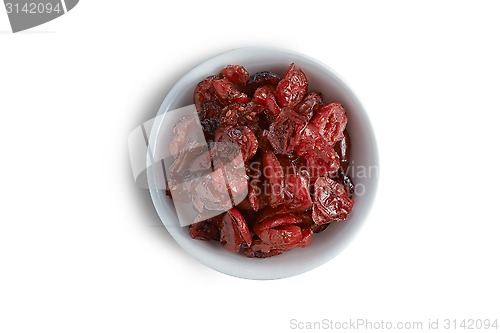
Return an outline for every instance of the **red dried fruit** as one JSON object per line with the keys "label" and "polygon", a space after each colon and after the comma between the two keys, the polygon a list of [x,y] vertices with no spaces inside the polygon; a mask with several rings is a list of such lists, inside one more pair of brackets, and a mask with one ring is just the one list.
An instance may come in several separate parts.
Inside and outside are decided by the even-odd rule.
{"label": "red dried fruit", "polygon": [[269,198],[268,202],[271,207],[276,207],[284,202],[284,173],[282,168],[278,160],[275,155],[271,152],[264,152],[262,160],[263,162],[263,173],[266,180],[265,188],[265,192]]}
{"label": "red dried fruit", "polygon": [[237,124],[239,126],[246,126],[252,130],[256,135],[260,134],[260,130],[259,125],[260,118],[263,113],[265,109],[264,107],[259,105],[252,102],[250,102],[245,105],[243,112],[238,113]]}
{"label": "red dried fruit", "polygon": [[313,93],[310,93],[296,106],[294,110],[300,115],[304,117],[309,121],[312,117],[314,112],[321,106],[323,105],[323,99],[321,94],[316,92],[311,92]]}
{"label": "red dried fruit", "polygon": [[318,129],[318,133],[331,143],[333,143],[342,139],[344,130],[345,130],[347,122],[347,115],[344,109],[340,103],[329,103],[318,109],[309,123],[314,126]]}
{"label": "red dried fruit", "polygon": [[233,103],[223,108],[220,112],[218,118],[218,123],[219,123],[221,127],[232,127],[237,125],[238,115],[239,114],[244,112],[245,108],[245,104],[237,103]]}
{"label": "red dried fruit", "polygon": [[345,220],[353,207],[354,201],[349,198],[344,186],[327,177],[319,177],[316,181],[314,187],[314,196],[312,217],[314,222],[318,225],[338,221]]}
{"label": "red dried fruit", "polygon": [[202,108],[206,101],[211,100],[217,98],[213,84],[213,83],[217,78],[214,74],[214,76],[207,77],[207,78],[200,82],[195,89],[194,94],[194,103],[197,110],[200,114],[202,112]]}
{"label": "red dried fruit", "polygon": [[245,255],[250,258],[266,258],[281,254],[286,251],[283,249],[274,248],[272,245],[264,243],[260,238],[254,237],[252,244],[249,248],[245,249]]}
{"label": "red dried fruit", "polygon": [[278,117],[281,112],[281,110],[277,103],[274,95],[270,94],[268,94],[266,98],[265,105],[267,112],[268,115],[270,120],[274,120],[277,116]]}
{"label": "red dried fruit", "polygon": [[215,240],[219,241],[220,237],[219,226],[219,222],[212,219],[207,219],[207,220],[193,224],[188,227],[189,233],[192,238],[202,240]]}
{"label": "red dried fruit", "polygon": [[287,209],[285,205],[281,205],[277,207],[275,207],[267,206],[261,210],[259,212],[255,220],[255,223],[259,223],[270,217],[277,215],[288,213],[289,213],[288,207]]}
{"label": "red dried fruit", "polygon": [[275,152],[279,154],[291,154],[297,147],[301,138],[301,135],[306,125],[306,121],[289,108],[284,108],[277,118],[272,122],[269,128],[269,133],[267,136],[269,141],[274,149]]}
{"label": "red dried fruit", "polygon": [[285,214],[283,215],[276,215],[265,220],[261,223],[256,224],[252,227],[254,232],[264,243],[271,244],[274,248],[288,249],[297,245],[302,239],[302,231],[300,227],[295,224],[301,223],[301,219],[291,214]]}
{"label": "red dried fruit", "polygon": [[308,125],[303,132],[301,139],[296,151],[298,156],[302,156],[306,161],[306,167],[312,181],[321,176],[333,175],[340,167],[340,161],[331,143],[327,141],[318,133],[316,128]]}
{"label": "red dried fruit", "polygon": [[265,206],[265,201],[262,188],[262,182],[261,178],[262,172],[262,162],[260,158],[256,160],[251,162],[247,172],[250,178],[249,184],[248,195],[249,205],[254,211],[258,211]]}
{"label": "red dried fruit", "polygon": [[252,237],[245,220],[241,214],[236,208],[231,208],[224,216],[221,224],[220,235],[220,241],[224,248],[232,252],[239,252],[240,248],[244,243],[248,246],[250,246],[252,241]]}
{"label": "red dried fruit", "polygon": [[211,99],[204,102],[201,113],[199,115],[200,119],[203,120],[207,119],[218,118],[219,117],[224,106],[223,105],[219,100],[215,98],[216,99]]}
{"label": "red dried fruit", "polygon": [[284,78],[279,82],[276,88],[276,99],[279,106],[284,107],[293,107],[300,103],[304,96],[306,95],[308,83],[306,75],[302,71],[301,69],[297,67],[292,63],[288,69],[286,73]]}
{"label": "red dried fruit", "polygon": [[267,100],[267,96],[269,95],[273,95],[275,91],[275,88],[271,86],[264,86],[257,88],[253,96],[252,101],[253,102],[259,105],[266,106]]}
{"label": "red dried fruit", "polygon": [[[258,142],[256,137],[254,133],[246,126],[240,127],[230,127],[218,129],[215,134],[215,140],[218,142],[227,142],[235,144],[240,147],[241,154],[244,161],[248,161],[252,157],[254,156],[257,151],[258,147]],[[225,156],[221,156],[225,159],[229,156],[234,156],[234,154],[226,154]]]}
{"label": "red dried fruit", "polygon": [[228,103],[246,103],[250,101],[250,98],[244,93],[240,91],[226,78],[214,80],[212,84],[214,88],[215,92],[220,99]]}
{"label": "red dried fruit", "polygon": [[183,116],[179,120],[173,129],[173,133],[171,141],[169,143],[169,150],[171,155],[175,156],[181,153],[182,151],[187,150],[187,143],[188,137],[192,128],[196,125],[196,121],[194,117]]}
{"label": "red dried fruit", "polygon": [[303,211],[307,210],[312,207],[312,200],[310,196],[309,185],[309,180],[306,176],[298,174],[290,174],[286,176],[285,195],[285,205],[289,211]]}
{"label": "red dried fruit", "polygon": [[216,169],[210,174],[203,177],[197,178],[189,183],[185,183],[184,188],[180,191],[192,196],[192,201],[196,209],[203,216],[203,210],[217,211],[221,212],[226,211],[232,207],[232,204],[229,196],[225,177],[222,169]]}
{"label": "red dried fruit", "polygon": [[253,94],[259,87],[266,86],[276,87],[276,86],[279,82],[281,79],[279,76],[271,72],[267,71],[262,71],[264,72],[259,72],[250,76],[248,81],[247,84],[247,89],[249,94]]}
{"label": "red dried fruit", "polygon": [[247,81],[249,79],[249,75],[245,68],[243,66],[237,65],[227,65],[220,73],[221,76],[226,78],[231,82],[238,85],[244,85]]}

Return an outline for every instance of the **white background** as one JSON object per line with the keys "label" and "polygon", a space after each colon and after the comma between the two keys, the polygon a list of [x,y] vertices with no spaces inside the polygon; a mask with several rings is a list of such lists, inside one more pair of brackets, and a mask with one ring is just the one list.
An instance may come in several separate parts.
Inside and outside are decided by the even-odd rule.
{"label": "white background", "polygon": [[[5,11],[0,7],[0,195],[0,332],[196,332],[210,328],[219,332],[289,332],[291,319],[302,321],[363,319],[396,321],[456,318],[500,318],[500,297],[498,196],[500,85],[500,12],[494,1],[414,1],[287,2],[253,1],[243,4],[233,1],[179,2],[159,1],[84,1],[63,17],[23,33],[11,34]],[[134,185],[128,158],[127,136],[138,124],[154,116],[164,96],[183,73],[206,58],[233,48],[252,45],[275,46],[296,50],[316,58],[332,67],[350,84],[367,109],[377,136],[381,161],[381,177],[376,203],[362,232],[342,254],[317,269],[295,277],[273,281],[252,281],[227,276],[209,269],[185,254],[161,225],[147,193]]]}

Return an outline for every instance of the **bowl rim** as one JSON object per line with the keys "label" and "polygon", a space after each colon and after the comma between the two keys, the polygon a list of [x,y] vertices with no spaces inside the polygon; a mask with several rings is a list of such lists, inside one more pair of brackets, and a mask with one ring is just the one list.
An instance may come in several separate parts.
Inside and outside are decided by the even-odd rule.
{"label": "bowl rim", "polygon": [[[190,75],[197,72],[201,68],[213,62],[217,63],[218,59],[224,58],[232,54],[243,52],[272,52],[299,58],[309,62],[315,66],[327,71],[329,76],[333,77],[343,90],[347,91],[351,100],[356,104],[357,112],[362,113],[369,131],[368,136],[372,143],[371,147],[373,163],[380,171],[380,165],[377,141],[370,118],[355,92],[340,75],[326,64],[312,57],[302,53],[283,48],[259,46],[248,46],[250,47],[235,48],[212,56],[200,62],[182,75],[171,88],[161,103],[156,117],[151,128],[149,143],[154,154],[161,124],[162,115],[166,112],[171,111],[172,104],[175,102],[180,90],[190,83]],[[180,233],[181,227],[168,225],[164,222],[163,214],[160,210],[165,207],[161,202],[160,196],[163,191],[155,190],[152,171],[149,167],[146,174],[151,198],[156,211],[166,229],[183,250],[200,262],[209,267],[225,274],[241,278],[263,280],[284,278],[304,273],[326,263],[342,252],[361,230],[373,206],[377,192],[380,174],[371,182],[372,194],[364,210],[364,216],[358,226],[347,240],[338,246],[336,250],[328,258],[319,261],[312,267],[295,267],[294,271],[276,272],[262,272],[251,269],[242,271],[225,266],[193,250],[193,248]],[[207,76],[214,73],[206,73]]]}

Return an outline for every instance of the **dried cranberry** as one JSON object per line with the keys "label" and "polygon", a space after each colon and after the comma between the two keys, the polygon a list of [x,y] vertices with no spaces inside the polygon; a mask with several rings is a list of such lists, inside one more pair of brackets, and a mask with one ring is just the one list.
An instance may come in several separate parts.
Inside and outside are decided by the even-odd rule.
{"label": "dried cranberry", "polygon": [[[240,127],[230,127],[218,129],[215,134],[215,140],[218,142],[227,142],[235,144],[239,147],[244,161],[248,161],[257,152],[258,146],[258,142],[256,137],[254,133],[246,126]],[[229,155],[230,156],[234,156],[233,154],[229,154],[221,157],[225,158]]]}
{"label": "dried cranberry", "polygon": [[217,99],[211,99],[204,102],[201,113],[200,114],[200,119],[203,120],[207,119],[208,120],[213,118],[217,118],[220,116],[222,108],[224,107],[222,103]]}
{"label": "dried cranberry", "polygon": [[272,207],[276,207],[284,202],[284,173],[282,168],[280,164],[275,155],[271,152],[263,152],[263,169],[264,177],[266,178],[265,191],[269,199],[269,205]]}
{"label": "dried cranberry", "polygon": [[228,250],[232,252],[238,252],[243,244],[250,246],[252,241],[252,237],[250,231],[246,222],[240,212],[236,209],[232,207],[224,216],[221,224],[220,235],[220,241],[223,246]]}
{"label": "dried cranberry", "polygon": [[250,207],[255,211],[259,211],[261,209],[265,206],[265,197],[262,188],[262,162],[260,158],[250,163],[248,173],[250,178],[249,182],[248,197]]}
{"label": "dried cranberry", "polygon": [[213,81],[213,86],[218,97],[223,101],[230,103],[246,103],[250,101],[250,98],[244,93],[238,90],[236,86],[231,83],[227,78],[218,79]]}
{"label": "dried cranberry", "polygon": [[293,215],[289,214],[284,215],[276,215],[265,220],[261,223],[255,224],[253,228],[254,233],[265,243],[273,245],[274,247],[286,249],[293,247],[299,243],[302,239],[302,231],[300,227],[296,225],[302,221]]}
{"label": "dried cranberry", "polygon": [[218,78],[215,76],[210,76],[205,79],[199,83],[195,89],[194,94],[194,103],[197,110],[200,114],[202,112],[202,108],[206,101],[211,100],[217,98],[213,84],[213,82]]}
{"label": "dried cranberry", "polygon": [[286,176],[285,195],[285,204],[287,208],[291,211],[304,211],[312,207],[312,201],[310,196],[309,187],[309,179],[303,175],[297,174],[290,174]]}
{"label": "dried cranberry", "polygon": [[262,71],[264,72],[260,72],[256,73],[249,77],[249,79],[247,83],[247,88],[249,93],[252,94],[260,87],[265,86],[270,86],[274,87],[278,84],[281,79],[279,76],[271,72],[267,71]]}
{"label": "dried cranberry", "polygon": [[310,93],[296,106],[294,110],[299,114],[306,118],[308,121],[312,118],[314,111],[316,111],[322,104],[323,106],[323,99],[321,94],[316,92],[311,92],[313,93]]}
{"label": "dried cranberry", "polygon": [[254,94],[252,100],[255,103],[264,106],[266,106],[267,100],[267,96],[269,95],[273,95],[275,91],[275,88],[271,86],[262,86],[257,89]]}
{"label": "dried cranberry", "polygon": [[303,157],[306,161],[306,166],[310,176],[311,180],[315,180],[318,177],[333,174],[339,169],[340,165],[339,159],[331,143],[327,141],[320,135],[315,127],[308,125],[302,134],[301,140],[296,151],[298,156]]}
{"label": "dried cranberry", "polygon": [[209,219],[204,221],[189,225],[188,229],[191,237],[195,239],[204,240],[219,240],[220,238],[219,226],[218,225],[219,222]]}
{"label": "dried cranberry", "polygon": [[179,120],[173,129],[173,133],[171,141],[169,143],[169,150],[171,155],[175,156],[179,154],[184,150],[186,150],[187,146],[187,140],[191,130],[196,125],[196,121],[194,117],[183,116]]}
{"label": "dried cranberry", "polygon": [[286,73],[284,78],[278,83],[276,90],[276,99],[280,107],[293,107],[300,103],[307,91],[308,82],[306,76],[301,69],[297,67],[292,63],[288,69]]}
{"label": "dried cranberry", "polygon": [[330,103],[325,105],[317,110],[310,122],[311,125],[315,126],[318,130],[319,134],[329,141],[333,143],[342,139],[343,135],[347,122],[347,115],[344,109],[340,103]]}
{"label": "dried cranberry", "polygon": [[[221,212],[229,209],[232,207],[232,203],[228,193],[227,185],[223,170],[221,169],[216,169],[211,174],[198,178],[190,184],[186,182],[182,191],[192,196],[192,201],[199,213],[200,211],[202,218],[204,210],[217,211]],[[185,186],[191,186],[188,188]]]}
{"label": "dried cranberry", "polygon": [[231,82],[235,84],[242,85],[246,83],[249,78],[249,74],[248,73],[244,67],[239,65],[227,65],[220,73],[221,76],[226,78]]}
{"label": "dried cranberry", "polygon": [[281,205],[276,207],[266,206],[264,209],[260,210],[256,218],[255,219],[255,223],[259,223],[270,217],[277,215],[284,214],[289,212],[288,208],[284,205]]}
{"label": "dried cranberry", "polygon": [[252,244],[249,248],[245,249],[245,255],[250,258],[266,258],[282,254],[285,250],[284,249],[274,248],[272,245],[264,243],[261,239],[255,236],[252,242]]}
{"label": "dried cranberry", "polygon": [[244,111],[237,113],[237,126],[246,126],[252,130],[256,135],[261,132],[259,126],[260,117],[263,113],[265,108],[262,106],[257,104],[250,102],[245,105]]}
{"label": "dried cranberry", "polygon": [[281,110],[277,103],[275,98],[273,94],[268,94],[266,98],[265,105],[267,113],[269,117],[269,119],[273,120],[277,117],[278,117],[281,112]]}
{"label": "dried cranberry", "polygon": [[314,197],[312,218],[317,225],[338,221],[345,220],[352,209],[355,202],[349,198],[344,186],[327,177],[319,177],[314,184]]}
{"label": "dried cranberry", "polygon": [[280,114],[271,124],[269,128],[268,140],[273,147],[275,152],[279,154],[291,154],[296,148],[300,141],[302,132],[306,125],[306,121],[290,109],[284,108]]}

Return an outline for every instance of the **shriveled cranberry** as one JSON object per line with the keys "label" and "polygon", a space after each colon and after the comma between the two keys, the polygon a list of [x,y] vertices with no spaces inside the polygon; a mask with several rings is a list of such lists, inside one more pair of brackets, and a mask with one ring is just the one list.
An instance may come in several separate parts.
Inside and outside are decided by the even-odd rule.
{"label": "shriveled cranberry", "polygon": [[344,186],[327,177],[319,177],[316,181],[314,187],[314,196],[312,217],[314,222],[318,225],[338,221],[345,220],[352,209],[355,202],[349,198]]}
{"label": "shriveled cranberry", "polygon": [[249,77],[249,75],[247,71],[243,66],[237,65],[227,65],[220,73],[221,76],[226,78],[231,82],[235,84],[242,85],[243,85],[248,81]]}
{"label": "shriveled cranberry", "polygon": [[318,177],[333,174],[339,169],[340,165],[339,159],[331,143],[325,140],[325,138],[319,134],[316,128],[308,125],[303,132],[301,139],[296,151],[297,155],[302,157],[306,160],[306,164],[311,180],[314,180]]}
{"label": "shriveled cranberry", "polygon": [[299,174],[289,174],[286,176],[285,193],[285,204],[287,208],[291,211],[304,211],[312,207],[312,200],[310,196],[309,187],[309,179],[303,175]]}
{"label": "shriveled cranberry", "polygon": [[200,114],[200,119],[203,120],[207,119],[218,118],[219,117],[224,106],[223,105],[219,100],[215,98],[216,99],[211,99],[204,102],[201,113]]}
{"label": "shriveled cranberry", "polygon": [[194,94],[194,103],[197,110],[200,114],[202,112],[202,108],[206,101],[211,100],[217,98],[213,84],[214,80],[218,77],[214,75],[207,78],[200,82],[195,89]]}
{"label": "shriveled cranberry", "polygon": [[239,103],[234,103],[224,107],[220,112],[219,114],[218,121],[222,128],[223,127],[232,127],[237,125],[238,116],[239,114],[244,112],[245,108],[245,104]]}
{"label": "shriveled cranberry", "polygon": [[244,93],[238,90],[236,86],[231,83],[226,77],[221,79],[217,79],[212,82],[215,92],[220,99],[228,103],[246,103],[250,101],[250,98]]}
{"label": "shriveled cranberry", "polygon": [[222,103],[217,99],[212,99],[206,101],[203,106],[202,110],[199,114],[200,122],[206,141],[212,140],[214,131],[221,126],[219,119],[221,115],[223,107]]}
{"label": "shriveled cranberry", "polygon": [[306,75],[302,71],[301,69],[297,67],[292,63],[288,69],[286,73],[284,78],[279,82],[276,88],[276,99],[279,106],[284,107],[293,107],[300,103],[304,96],[306,95],[308,83]]}
{"label": "shriveled cranberry", "polygon": [[250,76],[248,81],[247,84],[247,88],[249,93],[252,94],[260,87],[265,86],[270,86],[274,87],[278,84],[281,79],[277,74],[267,71],[262,71],[264,72],[259,72],[254,74]]}
{"label": "shriveled cranberry", "polygon": [[273,245],[274,247],[286,249],[296,246],[302,239],[302,231],[300,227],[296,225],[302,221],[293,215],[289,214],[283,215],[276,215],[265,220],[261,223],[255,224],[253,228],[254,233],[265,243]]}
{"label": "shriveled cranberry", "polygon": [[169,150],[171,155],[175,156],[181,153],[182,151],[187,149],[187,140],[190,132],[193,127],[196,126],[196,121],[194,117],[188,116],[182,116],[179,120],[173,129],[173,133],[171,141],[169,143]]}
{"label": "shriveled cranberry", "polygon": [[[241,158],[235,158],[230,161],[222,166],[227,183],[227,187],[234,205],[237,205],[241,202],[246,199],[248,192],[248,182],[249,178],[247,174],[246,175],[245,164]],[[218,167],[216,160],[214,163],[214,168]]]}
{"label": "shriveled cranberry", "polygon": [[260,105],[265,106],[266,106],[267,96],[269,95],[273,95],[275,91],[275,88],[267,85],[267,86],[258,87],[253,96],[252,101],[253,102]]}
{"label": "shriveled cranberry", "polygon": [[230,127],[218,129],[215,134],[215,140],[218,142],[227,142],[235,144],[239,146],[241,151],[242,156],[244,161],[248,161],[257,152],[258,146],[258,142],[256,137],[254,133],[246,126],[240,127]]}
{"label": "shriveled cranberry", "polygon": [[271,152],[264,152],[262,162],[263,160],[263,170],[264,176],[266,180],[266,186],[265,190],[267,195],[269,199],[269,205],[272,207],[276,207],[284,202],[284,173],[282,168],[278,160],[275,155]]}
{"label": "shriveled cranberry", "polygon": [[292,110],[288,108],[283,108],[282,112],[279,115],[271,124],[269,128],[268,140],[273,147],[275,152],[279,154],[291,154],[297,147],[301,138],[301,135],[306,125],[306,121]]}
{"label": "shriveled cranberry", "polygon": [[265,109],[263,106],[257,104],[250,102],[245,105],[244,111],[237,114],[237,126],[246,126],[249,128],[257,135],[261,132],[259,125],[260,118],[263,113]]}
{"label": "shriveled cranberry", "polygon": [[253,161],[249,164],[248,170],[248,174],[250,178],[249,182],[248,197],[250,207],[256,212],[265,206],[265,198],[264,193],[262,189],[262,162],[260,158]]}
{"label": "shriveled cranberry", "polygon": [[347,122],[347,115],[344,109],[340,103],[330,103],[325,105],[318,109],[312,118],[310,124],[318,129],[319,134],[329,141],[333,143],[342,139],[343,135]]}
{"label": "shriveled cranberry", "polygon": [[321,106],[323,105],[323,98],[321,94],[316,92],[311,92],[313,93],[310,93],[296,106],[294,110],[299,114],[304,117],[309,121],[312,117],[314,112],[315,111]]}
{"label": "shriveled cranberry", "polygon": [[204,221],[189,225],[188,230],[191,237],[195,239],[204,240],[220,240],[220,234],[219,229],[218,222],[210,219]]}
{"label": "shriveled cranberry", "polygon": [[278,105],[275,98],[273,94],[268,94],[266,97],[265,105],[267,113],[269,117],[269,119],[273,120],[277,117],[278,117],[281,112],[281,108]]}
{"label": "shriveled cranberry", "polygon": [[250,258],[265,258],[274,256],[282,254],[285,250],[284,249],[276,248],[269,244],[265,243],[259,238],[255,236],[250,247],[245,249],[245,255]]}
{"label": "shriveled cranberry", "polygon": [[252,241],[252,237],[250,231],[246,222],[241,214],[236,208],[231,208],[224,216],[221,224],[220,235],[220,241],[223,247],[233,252],[239,252],[240,248],[244,243],[248,246],[250,246]]}
{"label": "shriveled cranberry", "polygon": [[276,207],[267,206],[261,210],[260,210],[255,219],[255,223],[259,223],[270,217],[277,215],[289,213],[288,209],[285,205],[281,205]]}
{"label": "shriveled cranberry", "polygon": [[[222,169],[216,169],[211,174],[198,178],[190,184],[185,182],[182,191],[192,196],[192,201],[197,211],[203,215],[203,211],[207,210],[223,212],[231,208],[232,204],[231,200],[229,196],[225,177]],[[191,186],[188,188],[185,186]]]}

